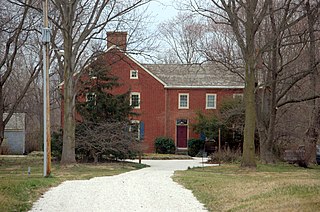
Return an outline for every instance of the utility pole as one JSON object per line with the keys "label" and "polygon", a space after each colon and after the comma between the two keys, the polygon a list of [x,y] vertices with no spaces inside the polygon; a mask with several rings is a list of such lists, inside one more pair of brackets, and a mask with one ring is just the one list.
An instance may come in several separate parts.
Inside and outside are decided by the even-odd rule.
{"label": "utility pole", "polygon": [[44,132],[44,177],[48,177],[50,175],[51,171],[51,146],[50,123],[50,107],[49,84],[49,49],[50,35],[50,31],[48,21],[48,0],[43,0],[43,22],[44,26],[42,30],[43,55],[43,100]]}

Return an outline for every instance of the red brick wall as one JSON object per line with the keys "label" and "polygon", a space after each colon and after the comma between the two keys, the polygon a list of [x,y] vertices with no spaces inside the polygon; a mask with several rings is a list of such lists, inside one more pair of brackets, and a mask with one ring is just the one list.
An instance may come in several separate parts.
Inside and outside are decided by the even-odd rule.
{"label": "red brick wall", "polygon": [[[193,132],[190,123],[195,123],[196,111],[201,111],[205,113],[211,112],[215,112],[218,110],[223,99],[228,98],[232,98],[234,93],[243,93],[243,89],[168,89],[168,95],[167,100],[169,107],[168,114],[169,112],[167,123],[168,128],[167,136],[172,138],[176,141],[176,119],[188,119],[188,138],[199,138],[199,135]],[[178,109],[179,97],[179,93],[189,93],[189,109]],[[216,99],[217,105],[217,109],[206,109],[206,94],[216,94],[217,100]]]}
{"label": "red brick wall", "polygon": [[[188,138],[197,138],[200,136],[193,132],[189,124],[194,122],[197,110],[205,112],[216,111],[224,98],[230,97],[231,99],[234,93],[243,93],[243,89],[165,89],[163,85],[133,61],[117,50],[114,50],[104,55],[104,59],[111,67],[111,74],[118,77],[118,82],[121,83],[121,87],[114,88],[112,92],[116,94],[127,92],[129,90],[140,93],[140,109],[135,109],[133,110],[141,115],[131,118],[135,120],[143,121],[145,125],[145,136],[144,143],[146,147],[145,152],[154,152],[154,141],[156,137],[163,136],[167,136],[172,138],[176,141],[176,119],[188,119]],[[189,109],[178,109],[178,93],[189,93]],[[207,93],[217,94],[217,109],[205,109]],[[130,70],[138,70],[138,79],[130,79]],[[63,102],[62,104],[61,112],[63,117]]]}
{"label": "red brick wall", "polygon": [[[143,121],[145,126],[145,136],[143,141],[146,145],[146,152],[154,152],[154,142],[155,138],[161,136],[165,135],[164,129],[165,113],[165,103],[164,86],[157,80],[135,63],[128,58],[124,57],[120,57],[111,53],[106,55],[106,59],[110,64],[112,68],[111,74],[119,77],[118,81],[123,85],[113,90],[114,93],[122,93],[128,91],[129,89],[133,92],[140,92],[140,109],[135,109],[133,110],[141,115],[131,118],[135,120]],[[138,79],[130,79],[130,70],[138,70]]]}

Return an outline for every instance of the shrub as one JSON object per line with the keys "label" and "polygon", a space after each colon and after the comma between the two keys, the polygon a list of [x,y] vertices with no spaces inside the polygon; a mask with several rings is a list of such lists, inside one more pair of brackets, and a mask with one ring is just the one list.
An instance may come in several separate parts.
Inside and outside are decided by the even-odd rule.
{"label": "shrub", "polygon": [[195,139],[193,138],[188,140],[188,155],[193,156],[191,157],[195,157],[200,151],[204,149],[204,144],[205,142],[199,139]]}
{"label": "shrub", "polygon": [[62,133],[62,129],[58,132],[53,132],[51,136],[51,150],[52,156],[59,160],[61,159],[62,151],[63,142]]}
{"label": "shrub", "polygon": [[76,152],[78,160],[87,161],[87,162],[92,160],[96,163],[103,159],[110,160],[124,159],[133,158],[141,151],[141,145],[136,138],[136,133],[128,130],[129,127],[128,122],[122,121],[109,121],[97,123],[93,122],[85,121],[87,122],[79,123],[76,127]]}
{"label": "shrub", "polygon": [[40,151],[42,150],[43,140],[42,133],[44,133],[40,130],[34,129],[36,130],[34,130],[30,132],[26,132],[25,139],[26,139],[25,146],[25,150],[26,154],[28,154],[34,151]]}
{"label": "shrub", "polygon": [[225,148],[220,151],[221,152],[216,152],[210,155],[209,162],[212,163],[236,163],[241,161],[241,153],[240,149],[236,150],[230,150],[230,148]]}
{"label": "shrub", "polygon": [[6,146],[0,146],[0,155],[9,155],[10,152],[8,147]]}
{"label": "shrub", "polygon": [[155,147],[156,153],[165,154],[174,154],[175,152],[175,145],[173,139],[166,137],[159,137],[155,139]]}

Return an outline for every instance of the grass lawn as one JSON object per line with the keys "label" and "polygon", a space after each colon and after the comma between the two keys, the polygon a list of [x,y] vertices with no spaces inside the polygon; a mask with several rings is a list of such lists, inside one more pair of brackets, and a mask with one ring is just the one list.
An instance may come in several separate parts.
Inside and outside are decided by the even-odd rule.
{"label": "grass lawn", "polygon": [[196,168],[185,171],[176,171],[173,179],[186,187],[186,188],[191,189],[198,200],[205,204],[210,211],[320,211],[320,166],[316,166],[306,169],[285,164],[277,165],[258,165],[257,171],[241,169],[238,164],[230,164],[214,167]]}
{"label": "grass lawn", "polygon": [[[52,176],[47,178],[43,178],[43,158],[31,156],[23,157],[12,157],[0,156],[0,211],[26,211],[32,208],[32,203],[36,200],[49,188],[57,185],[66,180],[89,179],[93,177],[115,175],[144,167],[144,165],[124,162],[102,163],[97,165],[91,164],[78,164],[68,167],[62,167],[57,163],[52,163]],[[28,167],[31,167],[31,174],[28,176]]]}

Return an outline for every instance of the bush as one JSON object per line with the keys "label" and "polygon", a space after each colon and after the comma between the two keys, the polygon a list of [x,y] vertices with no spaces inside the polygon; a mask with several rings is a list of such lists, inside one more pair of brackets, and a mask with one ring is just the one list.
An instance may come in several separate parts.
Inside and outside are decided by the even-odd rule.
{"label": "bush", "polygon": [[237,163],[241,161],[241,153],[240,149],[234,151],[229,148],[224,148],[226,149],[222,149],[220,152],[216,152],[210,155],[209,162],[212,163]]}
{"label": "bush", "polygon": [[175,152],[175,145],[173,139],[166,137],[159,137],[155,139],[155,149],[156,153],[165,154],[174,154]]}
{"label": "bush", "polygon": [[76,127],[76,149],[77,159],[79,160],[88,162],[93,160],[96,163],[102,160],[132,159],[141,152],[142,146],[136,138],[137,134],[135,132],[127,130],[129,129],[128,122],[122,121],[109,121],[97,123],[86,121],[88,122],[79,123]]}
{"label": "bush", "polygon": [[0,146],[0,155],[9,155],[10,153],[9,148],[5,146]]}
{"label": "bush", "polygon": [[62,150],[63,142],[62,133],[62,129],[58,132],[53,132],[51,136],[51,153],[53,157],[60,161],[61,160]]}
{"label": "bush", "polygon": [[200,151],[204,149],[204,144],[205,142],[199,139],[195,139],[193,138],[188,140],[188,155],[193,156],[191,157],[195,157]]}

